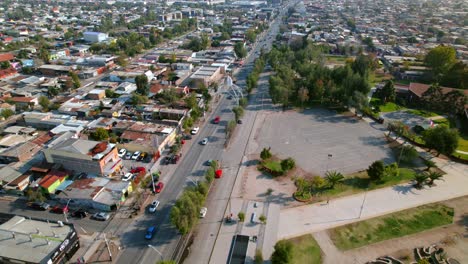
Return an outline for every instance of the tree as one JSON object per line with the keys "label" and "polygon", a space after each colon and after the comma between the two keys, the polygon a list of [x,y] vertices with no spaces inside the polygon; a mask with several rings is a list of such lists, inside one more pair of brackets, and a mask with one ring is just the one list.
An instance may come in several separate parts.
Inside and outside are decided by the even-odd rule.
{"label": "tree", "polygon": [[371,164],[367,170],[367,173],[370,179],[374,181],[379,181],[383,178],[385,171],[385,166],[383,161],[379,160],[377,160]]}
{"label": "tree", "polygon": [[433,186],[435,180],[441,179],[443,176],[443,174],[438,172],[432,171],[428,172],[426,173],[428,174],[426,174],[429,180],[428,184],[429,186]]}
{"label": "tree", "polygon": [[143,74],[135,77],[135,81],[137,88],[136,92],[141,95],[145,96],[148,95],[149,91],[148,81],[148,77],[144,74]]}
{"label": "tree", "polygon": [[418,189],[421,189],[423,184],[425,183],[428,178],[428,175],[424,173],[418,173],[416,174],[415,174],[413,179],[414,179],[415,182],[414,187]]}
{"label": "tree", "polygon": [[260,156],[262,160],[266,160],[272,157],[271,150],[271,148],[263,148],[260,154]]}
{"label": "tree", "polygon": [[246,107],[248,103],[247,98],[243,97],[244,98],[240,98],[239,101],[239,105],[244,108]]}
{"label": "tree", "polygon": [[133,105],[137,105],[146,103],[148,100],[149,99],[145,96],[134,93],[133,93],[131,98],[130,99],[130,103]]}
{"label": "tree", "polygon": [[76,89],[80,87],[81,87],[81,83],[79,78],[76,72],[70,71],[69,74],[70,78],[71,77],[73,85],[74,88]]}
{"label": "tree", "polygon": [[201,46],[202,50],[204,50],[208,49],[211,45],[211,40],[209,36],[205,33],[204,32],[201,36]]}
{"label": "tree", "polygon": [[368,99],[366,95],[361,92],[355,90],[352,96],[353,97],[350,97],[348,102],[349,106],[354,107],[357,111],[361,111],[367,107],[368,107]]}
{"label": "tree", "polygon": [[460,61],[458,61],[458,62],[454,64],[442,78],[440,81],[441,85],[445,86],[446,87],[450,87],[462,89],[468,89],[468,67],[464,62]]}
{"label": "tree", "polygon": [[389,102],[394,102],[396,97],[396,94],[394,84],[392,80],[388,80],[382,88],[380,92],[381,98],[384,103]]}
{"label": "tree", "polygon": [[59,89],[55,87],[49,87],[47,93],[49,97],[54,97],[58,95],[59,93]]}
{"label": "tree", "polygon": [[247,29],[247,33],[246,31],[245,37],[249,42],[254,43],[256,39],[257,34],[256,33],[254,29],[249,29],[248,31]]}
{"label": "tree", "polygon": [[14,115],[15,114],[14,111],[8,108],[3,109],[0,113],[0,117],[1,115],[5,120]]}
{"label": "tree", "polygon": [[238,106],[237,106],[232,109],[233,113],[234,111],[235,116],[235,120],[238,121],[241,117],[242,119],[242,117],[244,113],[244,109],[242,107]]}
{"label": "tree", "polygon": [[257,249],[255,253],[254,260],[254,264],[263,264],[264,260],[263,258],[262,251],[259,249]]}
{"label": "tree", "polygon": [[444,106],[444,111],[448,113],[450,113],[454,115],[459,114],[463,114],[465,110],[465,106],[467,101],[467,98],[462,90],[452,90],[445,95]]}
{"label": "tree", "polygon": [[449,127],[439,125],[433,128],[428,129],[423,132],[423,140],[425,141],[425,145],[429,148],[437,151],[438,155],[441,153],[446,155],[450,155],[458,148],[459,138],[459,134],[457,130],[448,128]]}
{"label": "tree", "polygon": [[244,212],[240,212],[239,211],[238,216],[240,222],[244,222],[245,218],[245,213]]}
{"label": "tree", "polygon": [[99,141],[103,141],[108,139],[109,137],[109,133],[106,129],[102,128],[96,128],[96,130],[90,134],[91,138],[94,140]]}
{"label": "tree", "polygon": [[433,75],[437,81],[456,63],[456,52],[454,48],[449,46],[443,46],[441,45],[437,47],[430,50],[425,57],[424,62],[432,69]]}
{"label": "tree", "polygon": [[11,65],[9,61],[4,61],[0,63],[0,68],[3,69],[7,69],[11,67]]}
{"label": "tree", "polygon": [[244,43],[242,42],[237,42],[234,46],[234,50],[236,55],[238,58],[242,58],[246,57],[247,53],[247,51],[244,46]]}
{"label": "tree", "polygon": [[38,57],[46,63],[49,63],[50,59],[50,54],[48,50],[44,48],[41,48],[38,53]]}
{"label": "tree", "polygon": [[266,216],[262,214],[259,218],[259,219],[262,224],[266,224],[266,220],[267,220]]}
{"label": "tree", "polygon": [[399,156],[399,161],[403,162],[404,163],[412,163],[419,155],[419,154],[415,148],[411,145],[404,145],[398,150],[400,151]]}
{"label": "tree", "polygon": [[226,126],[226,134],[229,138],[231,136],[234,130],[236,125],[236,121],[232,120],[230,120]]}
{"label": "tree", "polygon": [[303,87],[301,87],[298,91],[298,100],[300,101],[301,105],[302,109],[303,108],[303,104],[309,100],[309,92],[307,88]]}
{"label": "tree", "polygon": [[428,171],[432,168],[436,167],[436,166],[435,162],[431,160],[427,160],[423,159],[423,162],[426,167],[426,171]]}
{"label": "tree", "polygon": [[295,168],[295,160],[292,158],[290,157],[281,161],[281,167],[283,171],[284,172],[288,171],[294,168]]}
{"label": "tree", "polygon": [[285,240],[281,240],[276,243],[274,247],[274,251],[271,257],[271,260],[272,264],[287,264],[291,263],[293,256],[293,246],[292,242]]}
{"label": "tree", "polygon": [[317,176],[315,176],[311,179],[310,184],[310,185],[313,191],[316,192],[321,192],[324,187],[325,187],[326,183],[326,182],[323,177]]}
{"label": "tree", "polygon": [[344,176],[339,172],[335,171],[327,171],[325,175],[325,177],[330,187],[331,188],[333,189],[336,184],[341,182],[344,180]]}
{"label": "tree", "polygon": [[40,96],[39,99],[39,104],[42,108],[44,112],[47,112],[48,110],[48,106],[49,108],[50,103],[49,99],[45,96]]}

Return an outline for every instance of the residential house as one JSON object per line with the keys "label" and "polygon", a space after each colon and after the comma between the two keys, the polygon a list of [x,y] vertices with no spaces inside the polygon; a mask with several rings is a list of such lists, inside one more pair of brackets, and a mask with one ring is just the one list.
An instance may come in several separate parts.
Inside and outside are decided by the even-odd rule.
{"label": "residential house", "polygon": [[42,192],[49,195],[54,194],[56,190],[68,177],[68,173],[63,171],[51,170],[46,176],[39,181],[39,185]]}

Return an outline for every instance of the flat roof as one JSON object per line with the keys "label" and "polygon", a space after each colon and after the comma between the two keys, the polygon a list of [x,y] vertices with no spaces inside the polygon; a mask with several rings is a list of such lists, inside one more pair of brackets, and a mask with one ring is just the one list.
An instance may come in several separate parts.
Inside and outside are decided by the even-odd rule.
{"label": "flat roof", "polygon": [[50,259],[52,253],[66,240],[70,233],[75,233],[74,229],[72,225],[65,224],[61,225],[54,221],[44,221],[29,219],[22,216],[14,216],[6,214],[0,214],[0,243],[0,256],[12,259],[33,263],[42,263],[44,259]]}

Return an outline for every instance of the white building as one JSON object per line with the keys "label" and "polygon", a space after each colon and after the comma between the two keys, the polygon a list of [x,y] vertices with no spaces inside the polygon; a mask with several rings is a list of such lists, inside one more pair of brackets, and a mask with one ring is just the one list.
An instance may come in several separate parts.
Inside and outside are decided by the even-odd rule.
{"label": "white building", "polygon": [[100,42],[102,42],[108,39],[108,34],[100,32],[84,32],[83,35],[84,40],[87,42],[95,43]]}

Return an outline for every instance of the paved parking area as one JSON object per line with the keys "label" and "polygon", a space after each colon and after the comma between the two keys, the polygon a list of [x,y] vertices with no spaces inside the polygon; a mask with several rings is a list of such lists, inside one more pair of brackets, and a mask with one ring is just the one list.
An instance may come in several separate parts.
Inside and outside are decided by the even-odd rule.
{"label": "paved parking area", "polygon": [[402,122],[410,127],[414,127],[414,126],[418,125],[422,126],[426,128],[430,126],[430,118],[426,118],[406,112],[407,111],[396,111],[394,112],[382,113],[381,116],[387,121],[400,121]]}
{"label": "paved parking area", "polygon": [[327,170],[335,170],[346,174],[364,170],[375,160],[383,160],[388,163],[396,161],[383,136],[383,126],[376,123],[368,123],[351,117],[347,117],[325,109],[309,109],[302,112],[291,111],[283,112],[265,112],[260,114],[256,126],[255,135],[249,146],[249,154],[259,154],[264,147],[271,147],[272,153],[282,158],[292,157],[303,170],[312,174],[324,175]]}

